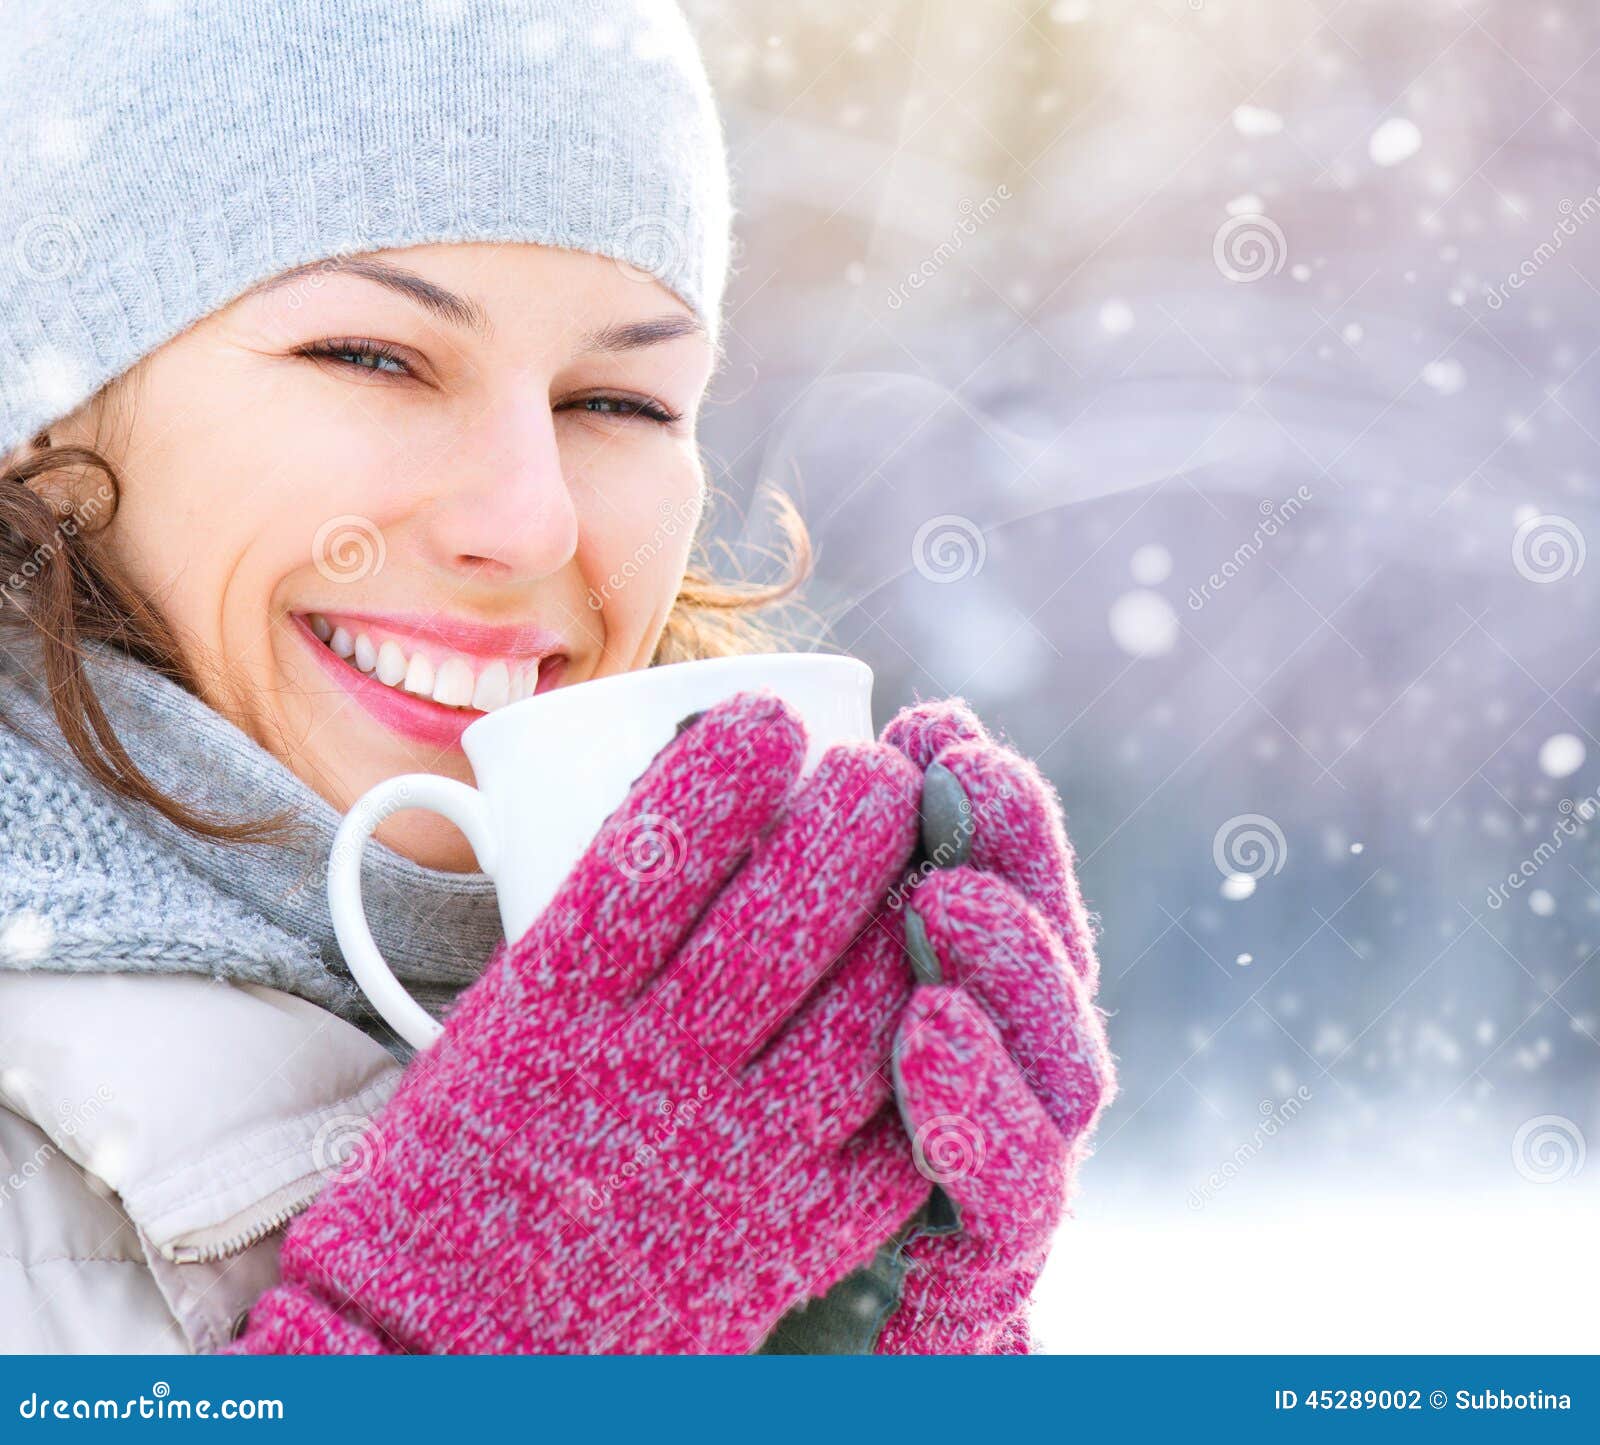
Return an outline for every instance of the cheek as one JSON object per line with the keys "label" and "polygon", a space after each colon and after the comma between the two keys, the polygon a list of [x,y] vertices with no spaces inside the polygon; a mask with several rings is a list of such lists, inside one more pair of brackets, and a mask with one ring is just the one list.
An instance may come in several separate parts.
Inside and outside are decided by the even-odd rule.
{"label": "cheek", "polygon": [[184,515],[212,519],[231,533],[270,534],[284,522],[310,546],[310,536],[329,518],[346,513],[375,514],[392,509],[422,470],[421,457],[438,455],[440,441],[411,420],[402,426],[387,410],[378,388],[339,387],[307,363],[286,363],[232,350],[185,358],[182,370],[158,379],[166,395],[181,398],[140,430],[150,440],[144,470],[173,479]]}
{"label": "cheek", "polygon": [[262,607],[281,580],[314,568],[319,536],[344,518],[379,520],[401,493],[392,483],[395,444],[381,426],[347,410],[335,417],[297,393],[293,379],[277,382],[217,356],[207,365],[187,365],[168,374],[156,369],[142,398],[121,473],[121,498],[107,541],[117,566],[148,595],[160,596],[168,618],[205,640],[236,650],[245,639],[226,636],[228,618],[239,618],[259,633]]}
{"label": "cheek", "polygon": [[702,475],[697,462],[686,457],[670,468],[648,467],[648,482],[585,495],[580,512],[580,560],[590,608],[600,615],[604,623],[609,652],[629,654],[648,649],[666,619],[680,588],[703,507]]}

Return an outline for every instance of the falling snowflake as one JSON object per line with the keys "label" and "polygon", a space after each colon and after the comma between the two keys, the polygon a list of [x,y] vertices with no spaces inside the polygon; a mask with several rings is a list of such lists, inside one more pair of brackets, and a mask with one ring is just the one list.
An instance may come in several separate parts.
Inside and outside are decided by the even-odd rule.
{"label": "falling snowflake", "polygon": [[1177,617],[1169,603],[1160,594],[1147,590],[1136,590],[1125,593],[1111,605],[1108,620],[1113,639],[1123,651],[1134,657],[1156,657],[1171,652],[1176,642],[1179,629]]}
{"label": "falling snowflake", "polygon": [[1540,770],[1547,776],[1553,779],[1565,778],[1577,772],[1583,765],[1586,759],[1586,748],[1584,742],[1573,733],[1559,733],[1547,738],[1540,748],[1538,758]]}
{"label": "falling snowflake", "polygon": [[1170,552],[1163,545],[1151,543],[1140,547],[1134,553],[1130,562],[1130,571],[1135,581],[1146,587],[1158,585],[1170,576],[1173,564]]}
{"label": "falling snowflake", "polygon": [[1233,123],[1239,134],[1249,137],[1261,137],[1274,135],[1282,131],[1284,122],[1280,114],[1268,109],[1242,104],[1233,111]]}
{"label": "falling snowflake", "polygon": [[1420,130],[1414,122],[1405,117],[1394,117],[1385,121],[1375,129],[1369,139],[1368,152],[1374,164],[1385,167],[1396,166],[1420,150],[1422,139]]}

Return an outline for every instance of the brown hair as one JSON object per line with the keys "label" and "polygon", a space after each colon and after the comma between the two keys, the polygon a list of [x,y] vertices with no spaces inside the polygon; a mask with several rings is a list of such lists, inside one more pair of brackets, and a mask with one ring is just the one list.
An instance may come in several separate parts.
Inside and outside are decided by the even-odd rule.
{"label": "brown hair", "polygon": [[[196,695],[201,691],[170,626],[157,608],[98,561],[89,540],[114,514],[121,484],[101,446],[51,445],[46,433],[38,434],[29,455],[0,468],[0,618],[4,631],[30,633],[39,646],[57,725],[70,751],[93,778],[116,796],[149,807],[194,834],[232,842],[279,840],[295,823],[285,813],[246,821],[206,817],[158,789],[122,747],[83,669],[85,643],[107,642]],[[716,580],[708,571],[706,546],[698,542],[651,664],[783,648],[791,632],[770,619],[769,610],[791,599],[810,571],[812,555],[804,524],[788,499],[777,496],[777,524],[784,540],[783,577],[769,586]],[[141,369],[137,367],[101,390],[90,404],[97,419]],[[29,485],[47,478],[66,480],[65,487]]]}

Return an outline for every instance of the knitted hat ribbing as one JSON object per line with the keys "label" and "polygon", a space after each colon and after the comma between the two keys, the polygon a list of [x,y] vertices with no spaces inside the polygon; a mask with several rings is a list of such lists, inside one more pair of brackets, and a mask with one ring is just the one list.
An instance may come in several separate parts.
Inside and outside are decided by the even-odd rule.
{"label": "knitted hat ribbing", "polygon": [[327,257],[441,241],[533,242],[612,256],[679,295],[716,336],[729,256],[730,198],[722,132],[699,51],[675,0],[109,0],[6,0],[0,77],[0,455],[65,414],[151,351],[269,275]]}

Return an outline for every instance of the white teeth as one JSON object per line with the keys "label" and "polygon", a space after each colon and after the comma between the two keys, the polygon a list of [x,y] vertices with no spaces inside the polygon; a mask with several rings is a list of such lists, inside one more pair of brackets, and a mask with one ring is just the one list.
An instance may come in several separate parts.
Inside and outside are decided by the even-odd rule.
{"label": "white teeth", "polygon": [[407,659],[401,648],[390,639],[383,643],[378,652],[376,666],[376,675],[378,680],[390,686],[398,686],[407,675]]}
{"label": "white teeth", "polygon": [[431,697],[435,680],[435,667],[425,655],[418,653],[411,657],[401,687],[405,690],[421,696]]}
{"label": "white teeth", "polygon": [[474,687],[473,673],[469,664],[462,658],[450,657],[439,666],[432,691],[432,698],[441,705],[463,707],[471,704]]}
{"label": "white teeth", "polygon": [[308,614],[306,620],[312,631],[337,655],[382,683],[451,707],[466,708],[488,713],[532,695],[537,691],[540,664],[537,660],[520,666],[499,658],[482,665],[482,672],[475,672],[475,661],[457,654],[447,658],[437,665],[423,652],[408,656],[400,644],[391,639],[377,645],[367,632],[352,633],[346,626],[335,626],[323,614]]}
{"label": "white teeth", "polygon": [[470,704],[473,708],[487,712],[506,705],[510,696],[510,674],[507,664],[502,661],[494,661],[480,674],[473,689]]}

